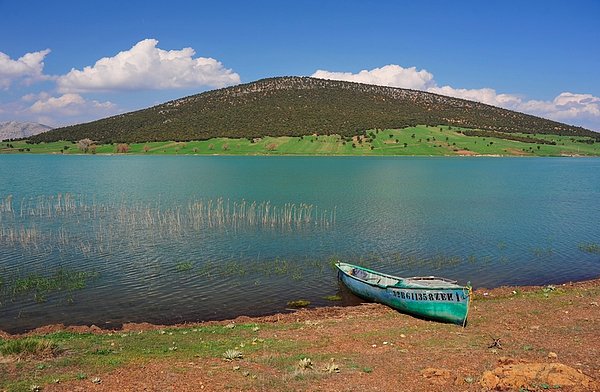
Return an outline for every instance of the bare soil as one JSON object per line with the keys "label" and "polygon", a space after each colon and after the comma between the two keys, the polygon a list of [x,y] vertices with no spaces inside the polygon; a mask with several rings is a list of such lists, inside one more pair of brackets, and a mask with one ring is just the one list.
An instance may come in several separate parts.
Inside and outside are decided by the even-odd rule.
{"label": "bare soil", "polygon": [[[563,391],[600,391],[600,279],[551,287],[503,287],[491,290],[481,289],[475,291],[467,328],[417,319],[377,304],[363,304],[358,306],[305,309],[293,313],[254,318],[245,317],[211,324],[245,323],[272,324],[282,328],[263,328],[257,333],[264,339],[275,339],[302,347],[302,353],[313,359],[313,369],[292,369],[276,364],[282,355],[267,348],[233,363],[219,358],[210,359],[200,358],[189,361],[157,359],[128,365],[98,376],[95,383],[90,379],[47,385],[43,391],[203,391],[239,390],[258,391],[282,390],[331,391],[484,391],[495,390],[522,391],[558,390]],[[33,335],[62,330],[108,333],[95,327],[48,326],[29,333]],[[153,330],[162,327],[148,324],[130,324],[123,327],[125,331]],[[288,356],[293,358],[296,352],[288,352]]]}

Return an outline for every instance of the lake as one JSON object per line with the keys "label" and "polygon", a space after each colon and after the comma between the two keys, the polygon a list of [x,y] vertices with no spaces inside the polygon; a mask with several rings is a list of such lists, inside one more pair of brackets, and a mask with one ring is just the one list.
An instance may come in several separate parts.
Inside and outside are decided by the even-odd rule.
{"label": "lake", "polygon": [[[355,303],[356,299],[340,287],[332,264],[336,259],[404,276],[439,275],[481,288],[505,285],[551,284],[600,277],[600,158],[482,158],[374,157],[258,157],[188,156],[184,157],[0,155],[0,329],[15,332],[53,323],[117,326],[126,322],[168,323],[230,318],[240,315],[258,315],[284,311],[289,301],[305,299],[315,306]],[[343,297],[341,302],[324,299],[334,294]]]}

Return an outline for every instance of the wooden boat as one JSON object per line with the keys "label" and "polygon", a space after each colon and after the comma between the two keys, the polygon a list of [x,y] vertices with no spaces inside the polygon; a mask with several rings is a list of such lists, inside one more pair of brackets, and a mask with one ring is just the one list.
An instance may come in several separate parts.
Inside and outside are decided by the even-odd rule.
{"label": "wooden boat", "polygon": [[365,299],[384,304],[404,313],[410,314],[418,317],[457,324],[466,326],[471,294],[471,286],[459,286],[454,280],[432,276],[403,278],[385,274],[362,267],[345,263],[339,262],[335,264],[339,271],[339,276],[342,282],[356,295]]}

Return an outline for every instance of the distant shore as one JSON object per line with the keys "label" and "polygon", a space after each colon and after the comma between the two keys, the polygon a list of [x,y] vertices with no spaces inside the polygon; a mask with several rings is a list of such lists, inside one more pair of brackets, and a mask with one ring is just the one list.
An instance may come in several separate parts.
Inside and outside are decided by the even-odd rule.
{"label": "distant shore", "polygon": [[184,155],[289,156],[470,156],[498,157],[513,156],[600,156],[600,143],[591,138],[554,135],[506,134],[504,138],[496,137],[470,136],[469,130],[453,127],[444,127],[419,126],[401,129],[368,131],[364,134],[352,137],[343,137],[339,135],[317,135],[246,138],[218,138],[185,142],[173,141],[134,143],[99,143],[85,138],[85,142],[62,141],[34,144],[23,140],[14,142],[6,141],[0,143],[0,154],[56,154],[73,155],[77,154],[94,155]]}

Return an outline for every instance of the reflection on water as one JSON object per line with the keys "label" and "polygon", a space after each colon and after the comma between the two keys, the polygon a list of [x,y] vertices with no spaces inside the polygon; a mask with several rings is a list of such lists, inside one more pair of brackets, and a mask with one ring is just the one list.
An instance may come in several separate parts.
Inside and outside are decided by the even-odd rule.
{"label": "reflection on water", "polygon": [[344,305],[358,300],[339,287],[333,262],[341,260],[404,276],[436,274],[486,287],[510,284],[547,284],[600,276],[600,204],[600,159],[437,158],[215,157],[151,157],[39,156],[0,156],[0,329],[16,331],[56,322],[111,326],[130,321],[169,322],[216,319],[284,311],[289,300],[307,299],[315,306],[336,304],[325,297],[340,295]]}

